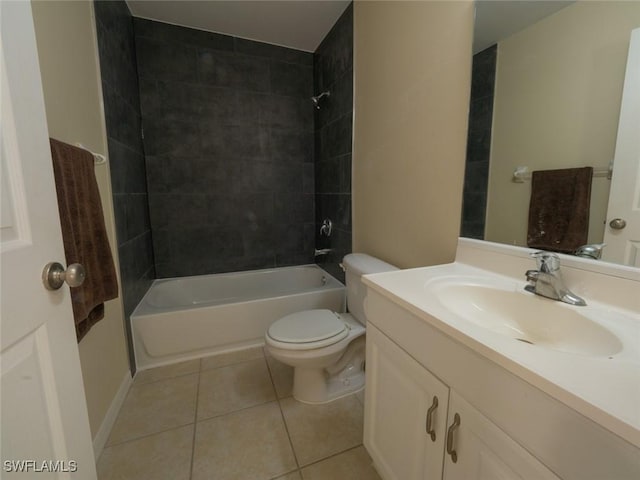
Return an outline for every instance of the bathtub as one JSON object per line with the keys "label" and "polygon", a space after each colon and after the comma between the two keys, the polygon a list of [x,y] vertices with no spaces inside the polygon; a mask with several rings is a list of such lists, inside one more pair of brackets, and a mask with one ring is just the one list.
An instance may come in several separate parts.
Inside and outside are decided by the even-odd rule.
{"label": "bathtub", "polygon": [[341,312],[345,310],[346,295],[344,285],[316,264],[272,269],[155,280],[132,314],[131,319],[135,359],[139,370],[214,354],[262,345],[265,333],[270,324],[282,316],[301,310],[323,308]]}

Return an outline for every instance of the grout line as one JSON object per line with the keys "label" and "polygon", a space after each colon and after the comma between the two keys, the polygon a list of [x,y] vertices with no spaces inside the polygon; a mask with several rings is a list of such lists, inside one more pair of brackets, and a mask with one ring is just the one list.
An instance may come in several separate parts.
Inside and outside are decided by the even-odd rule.
{"label": "grout line", "polygon": [[348,448],[339,452],[334,453],[328,456],[321,459],[316,460],[310,463],[300,467],[300,472],[304,468],[306,468],[322,462],[328,460],[332,458],[363,446],[363,444],[361,443],[354,446]]}
{"label": "grout line", "polygon": [[253,408],[266,405],[277,401],[277,398],[256,404],[243,407],[239,409],[230,411],[199,419],[196,419],[196,423],[199,423],[226,416],[244,411]]}
{"label": "grout line", "polygon": [[296,469],[280,474],[277,475],[277,476],[269,478],[268,480],[277,480],[285,476],[289,475],[293,473],[299,473],[300,479],[302,476],[300,469]]}
{"label": "grout line", "polygon": [[[288,427],[281,404],[281,400],[278,396],[277,390],[276,390],[272,372],[268,361],[266,361],[269,375],[271,380],[272,386],[276,395],[276,398],[283,422],[287,436],[294,458],[297,468],[301,476],[302,474],[300,470],[300,464],[298,460]],[[264,359],[266,360],[266,354]]]}
{"label": "grout line", "polygon": [[117,443],[110,444],[104,447],[107,448],[118,446],[140,440],[145,438],[164,433],[191,425],[194,425],[194,423],[185,423],[161,430],[154,432],[149,433],[135,437],[124,440]]}
{"label": "grout line", "polygon": [[195,403],[193,428],[193,432],[191,452],[190,466],[189,473],[189,479],[191,479],[193,474],[193,469],[195,453],[196,437],[197,423],[199,396],[200,384],[201,378],[201,374],[199,370],[198,375],[198,381],[196,391]]}
{"label": "grout line", "polygon": [[[138,386],[138,387],[142,386],[151,385],[162,381],[171,380],[185,376],[199,374],[200,370],[190,372],[186,372],[177,374],[170,376],[149,381],[134,381],[132,386]],[[162,368],[161,366],[157,368]]]}
{"label": "grout line", "polygon": [[[209,371],[222,368],[229,367],[257,360],[259,360],[265,357],[256,357],[251,359],[241,360],[233,363],[217,366],[205,368],[201,366],[200,371],[203,372]],[[203,358],[209,358],[207,357],[202,357],[201,360],[205,359]]]}

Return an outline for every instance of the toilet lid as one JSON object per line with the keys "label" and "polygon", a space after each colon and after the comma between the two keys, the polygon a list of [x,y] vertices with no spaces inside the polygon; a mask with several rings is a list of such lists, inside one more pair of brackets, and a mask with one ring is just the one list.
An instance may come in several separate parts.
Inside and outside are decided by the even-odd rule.
{"label": "toilet lid", "polygon": [[268,336],[279,342],[295,344],[322,342],[333,338],[335,343],[348,335],[348,327],[334,312],[324,309],[320,310],[311,310],[288,315],[278,320],[271,325],[268,330]]}

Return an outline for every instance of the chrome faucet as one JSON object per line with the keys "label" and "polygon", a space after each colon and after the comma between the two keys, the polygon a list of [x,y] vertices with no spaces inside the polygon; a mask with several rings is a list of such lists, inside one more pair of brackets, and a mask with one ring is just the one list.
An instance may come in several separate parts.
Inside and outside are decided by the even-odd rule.
{"label": "chrome faucet", "polygon": [[580,306],[586,306],[585,300],[571,292],[564,283],[560,270],[560,260],[557,254],[548,252],[541,251],[530,254],[536,261],[538,269],[526,271],[526,279],[530,283],[523,288],[529,292],[573,305]]}
{"label": "chrome faucet", "polygon": [[604,242],[599,244],[589,244],[580,246],[574,253],[574,255],[581,257],[596,259],[600,259],[602,256],[603,249],[606,245]]}

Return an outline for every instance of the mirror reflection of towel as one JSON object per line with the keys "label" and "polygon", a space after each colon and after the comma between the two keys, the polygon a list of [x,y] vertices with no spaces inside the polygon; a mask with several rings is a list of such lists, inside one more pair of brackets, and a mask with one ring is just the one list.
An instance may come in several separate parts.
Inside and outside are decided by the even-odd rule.
{"label": "mirror reflection of towel", "polygon": [[528,226],[527,243],[528,247],[564,253],[573,253],[578,247],[587,243],[591,189],[593,171],[592,167],[534,171],[532,175]]}

